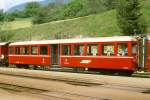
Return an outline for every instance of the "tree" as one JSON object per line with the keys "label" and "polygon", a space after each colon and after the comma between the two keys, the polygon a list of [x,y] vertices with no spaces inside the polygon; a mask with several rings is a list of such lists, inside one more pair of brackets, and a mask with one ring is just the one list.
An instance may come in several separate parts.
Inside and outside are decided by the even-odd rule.
{"label": "tree", "polygon": [[27,17],[31,17],[35,15],[41,7],[41,4],[37,2],[31,2],[27,4],[25,8],[25,12],[27,16]]}
{"label": "tree", "polygon": [[82,10],[83,6],[81,2],[78,0],[77,2],[76,0],[70,3],[64,7],[64,11],[63,12],[65,17],[76,17],[77,13],[81,10]]}
{"label": "tree", "polygon": [[3,22],[5,17],[3,11],[0,11],[0,23],[2,20]]}
{"label": "tree", "polygon": [[123,34],[126,35],[141,34],[145,33],[145,31],[146,27],[142,18],[142,13],[140,11],[140,4],[139,2],[141,1],[137,0],[117,0],[117,6],[116,4],[117,14],[118,24],[121,29]]}
{"label": "tree", "polygon": [[44,7],[40,9],[39,10],[33,17],[32,23],[35,24],[41,24],[47,22],[47,17],[48,19],[47,15],[48,17],[47,13],[48,15],[48,10],[45,10],[46,7]]}
{"label": "tree", "polygon": [[84,8],[87,13],[90,14],[96,14],[104,11],[108,8],[104,5],[105,0],[82,0],[84,4],[85,8]]}
{"label": "tree", "polygon": [[6,13],[5,16],[5,21],[9,21],[8,22],[10,21],[14,21],[15,19],[15,17],[10,13]]}
{"label": "tree", "polygon": [[103,3],[108,10],[114,9],[115,8],[115,4],[116,0],[104,0]]}

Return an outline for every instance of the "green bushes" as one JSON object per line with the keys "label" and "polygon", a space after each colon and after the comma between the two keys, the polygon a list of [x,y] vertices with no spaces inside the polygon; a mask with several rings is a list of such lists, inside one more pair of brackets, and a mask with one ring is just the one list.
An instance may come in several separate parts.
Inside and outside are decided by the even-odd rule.
{"label": "green bushes", "polygon": [[[42,13],[43,13],[41,17],[41,13],[38,13],[34,16],[33,23],[35,24],[39,24],[52,21],[68,19],[69,18],[73,18],[85,16],[93,14],[101,13],[105,11],[109,10],[113,8],[114,7],[110,6],[107,5],[112,3],[113,6],[113,2],[112,1],[114,1],[115,0],[111,0],[111,2],[109,0],[81,0],[72,0],[71,2],[65,5],[58,5],[56,6],[55,4],[51,5],[49,5],[43,10],[47,10],[48,11],[45,11],[45,15],[43,11]],[[52,9],[47,9],[50,8]],[[36,23],[39,22],[41,23]],[[44,8],[40,8],[42,9]],[[40,10],[38,11],[40,12]]]}

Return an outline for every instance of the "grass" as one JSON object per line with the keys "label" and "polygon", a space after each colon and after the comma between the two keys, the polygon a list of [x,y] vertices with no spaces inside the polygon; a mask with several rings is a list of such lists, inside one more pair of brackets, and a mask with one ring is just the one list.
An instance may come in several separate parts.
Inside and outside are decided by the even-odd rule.
{"label": "grass", "polygon": [[[58,22],[52,22],[39,25],[36,25],[29,28],[26,28],[14,30],[10,31],[15,35],[10,39],[15,40],[29,40],[30,36],[32,37],[32,40],[46,39],[50,39],[54,37],[54,34],[64,33],[68,35],[74,36],[78,34],[78,35],[82,34],[87,35],[93,35],[93,34],[97,36],[107,36],[118,35],[122,35],[118,32],[120,31],[117,25],[116,20],[116,15],[114,10],[107,12],[102,14],[92,15],[80,18],[79,18],[72,20],[66,20]],[[23,38],[22,36],[23,33]]]}
{"label": "grass", "polygon": [[[66,33],[64,34],[68,35],[72,36],[71,37],[82,34],[87,36],[107,36],[122,35],[120,32],[120,30],[117,24],[116,14],[115,10],[111,10],[113,11],[108,11],[100,14],[92,15],[84,17],[74,19],[70,20],[66,20],[62,21],[52,22],[39,25],[36,25],[32,26],[29,20],[22,20],[22,24],[21,22],[17,24],[12,23],[14,28],[12,28],[11,33],[14,34],[11,38],[10,41],[16,41],[31,40],[29,39],[35,40],[50,39],[54,38],[54,34]],[[143,17],[146,21],[147,27],[148,25],[147,32],[148,33],[150,33],[150,10],[150,0],[143,0],[142,2],[143,8],[142,6]],[[23,27],[28,27],[26,28],[21,28]],[[17,23],[16,21],[15,23]],[[26,22],[23,22],[24,21]]]}
{"label": "grass", "polygon": [[31,19],[27,18],[28,19],[16,19],[15,21],[9,22],[5,22],[1,27],[2,30],[13,30],[22,28],[31,27],[32,26]]}

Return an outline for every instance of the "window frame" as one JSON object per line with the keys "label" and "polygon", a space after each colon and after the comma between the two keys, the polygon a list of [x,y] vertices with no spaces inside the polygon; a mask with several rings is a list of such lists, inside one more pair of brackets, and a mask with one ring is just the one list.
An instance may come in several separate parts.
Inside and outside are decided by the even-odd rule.
{"label": "window frame", "polygon": [[[40,45],[39,48],[40,49],[39,52],[40,55],[48,55],[49,53],[49,46],[47,45]],[[41,47],[46,47],[47,49],[46,54],[41,54]]]}
{"label": "window frame", "polygon": [[[99,56],[100,52],[99,51],[101,50],[98,50],[102,48],[100,48],[100,44],[96,43],[92,43],[85,45],[87,46],[86,53],[87,56]],[[90,45],[93,46],[97,46],[97,54],[95,55],[91,54],[93,53],[89,54],[88,53],[88,48]],[[92,51],[92,50],[91,49],[91,51]]]}
{"label": "window frame", "polygon": [[[85,56],[86,54],[86,48],[87,48],[85,44],[81,43],[83,44],[74,44],[73,47],[73,55],[76,56]],[[75,47],[78,46],[83,46],[83,54],[75,54]]]}
{"label": "window frame", "polygon": [[[107,43],[102,43],[101,46],[101,56],[116,56],[115,52],[116,44],[113,42],[114,43],[108,42],[109,43],[105,42]],[[113,50],[113,54],[107,55],[108,54],[104,54],[104,46],[108,46],[106,45],[112,45],[114,47]]]}
{"label": "window frame", "polygon": [[[37,45],[31,45],[31,50],[30,48],[31,52],[31,55],[39,55],[39,46]],[[33,47],[37,47],[37,53],[35,54],[33,54],[33,50],[32,49]]]}
{"label": "window frame", "polygon": [[[15,52],[14,47],[9,47],[9,53],[10,55],[15,54]],[[10,51],[12,48],[12,54]]]}
{"label": "window frame", "polygon": [[[30,55],[30,46],[27,45],[27,46],[26,45],[21,47],[22,55]],[[23,53],[23,48],[25,48],[26,47],[28,47],[28,54]]]}
{"label": "window frame", "polygon": [[[131,55],[133,56],[137,55],[138,51],[137,52],[138,48],[138,44],[136,43],[132,43],[131,46]],[[136,53],[133,53],[133,46],[136,45]]]}
{"label": "window frame", "polygon": [[[64,44],[62,45],[61,46],[61,55],[68,56],[72,55],[72,45],[70,44]],[[64,54],[63,51],[63,47],[66,46],[70,46],[70,49],[69,52],[70,50],[69,54]]]}
{"label": "window frame", "polygon": [[[14,48],[15,54],[16,55],[21,55],[21,46],[17,46]],[[18,54],[16,50],[17,50],[18,47],[19,48],[19,52]]]}
{"label": "window frame", "polygon": [[118,54],[119,46],[120,45],[126,45],[127,49],[127,55],[122,56],[124,55],[119,55],[121,56],[119,57],[129,56],[129,47],[128,43],[124,42],[120,43],[117,43],[117,56],[119,56]]}

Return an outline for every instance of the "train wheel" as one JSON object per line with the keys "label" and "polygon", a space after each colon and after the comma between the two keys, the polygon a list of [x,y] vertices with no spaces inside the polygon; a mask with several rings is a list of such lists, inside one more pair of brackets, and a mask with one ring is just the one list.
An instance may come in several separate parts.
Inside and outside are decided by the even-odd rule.
{"label": "train wheel", "polygon": [[29,65],[29,69],[31,69],[36,70],[38,67],[39,66],[33,65]]}
{"label": "train wheel", "polygon": [[117,72],[116,71],[110,70],[100,70],[100,72],[99,70],[100,74],[105,75],[113,75]]}
{"label": "train wheel", "polygon": [[21,65],[17,64],[16,66],[17,68],[21,68]]}
{"label": "train wheel", "polygon": [[73,72],[80,73],[80,72],[84,72],[85,70],[85,68],[73,68]]}
{"label": "train wheel", "polygon": [[133,71],[120,71],[119,70],[118,75],[123,76],[131,76],[133,73]]}
{"label": "train wheel", "polygon": [[23,68],[28,69],[29,69],[29,65],[23,65]]}
{"label": "train wheel", "polygon": [[9,63],[5,63],[5,66],[8,67],[9,67]]}

